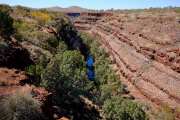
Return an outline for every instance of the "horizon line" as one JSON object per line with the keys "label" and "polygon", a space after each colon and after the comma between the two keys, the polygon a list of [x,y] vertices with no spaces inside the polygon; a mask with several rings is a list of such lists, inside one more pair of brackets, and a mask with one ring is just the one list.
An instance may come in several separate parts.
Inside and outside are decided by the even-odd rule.
{"label": "horizon line", "polygon": [[173,6],[169,5],[165,6],[161,7],[163,6],[155,7],[151,6],[153,7],[147,7],[139,8],[141,7],[137,8],[139,7],[135,8],[112,8],[98,9],[93,9],[80,6],[73,5],[71,6],[64,7],[56,5],[54,6],[39,7],[34,7],[23,5],[18,4],[16,5],[12,5],[4,3],[0,3],[0,5],[7,5],[13,7],[20,6],[33,9],[44,9],[56,7],[63,8],[64,9],[72,7],[78,7],[83,9],[92,10],[112,10],[110,9],[117,10],[129,10],[144,9],[152,9],[150,8],[154,9],[159,8],[160,9],[173,7],[171,8],[179,8],[180,6]]}

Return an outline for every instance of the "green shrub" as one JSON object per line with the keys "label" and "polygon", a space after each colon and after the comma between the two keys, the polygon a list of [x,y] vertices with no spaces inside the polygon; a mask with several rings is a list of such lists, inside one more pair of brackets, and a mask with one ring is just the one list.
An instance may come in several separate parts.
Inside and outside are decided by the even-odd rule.
{"label": "green shrub", "polygon": [[62,41],[60,41],[57,47],[57,52],[56,50],[57,54],[60,54],[64,52],[68,49],[67,45]]}
{"label": "green shrub", "polygon": [[58,82],[60,81],[61,75],[60,71],[59,70],[59,65],[56,61],[52,59],[45,69],[41,76],[43,78],[41,78],[42,80],[40,84],[41,86],[46,88],[50,90],[55,90],[56,87]]}
{"label": "green shrub", "polygon": [[110,84],[105,84],[100,86],[101,92],[101,101],[105,101],[107,99],[111,98],[113,96],[120,96],[123,92],[123,87],[120,81],[115,81],[117,82],[108,83]]}
{"label": "green shrub", "polygon": [[103,108],[104,114],[107,120],[147,120],[146,114],[145,113],[142,109],[138,104],[131,101],[127,99],[124,99],[120,97],[113,97],[110,99],[106,100],[103,106]]}
{"label": "green shrub", "polygon": [[0,120],[38,120],[43,119],[43,117],[40,111],[40,104],[37,100],[33,99],[31,94],[29,93],[25,93],[19,92],[17,93],[12,95],[5,98],[1,99],[0,104]]}
{"label": "green shrub", "polygon": [[25,70],[26,74],[32,77],[33,77],[33,81],[30,81],[33,82],[34,85],[40,86],[41,78],[41,76],[45,69],[49,61],[49,59],[44,55],[40,55],[36,63],[36,64],[31,65],[27,67],[26,68]]}
{"label": "green shrub", "polygon": [[27,37],[35,28],[35,25],[31,23],[24,21],[20,20],[16,20],[16,22],[15,20],[13,25],[15,30],[15,34],[14,35],[17,40],[20,41],[28,40]]}
{"label": "green shrub", "polygon": [[74,95],[81,94],[84,90],[84,92],[88,89],[90,89],[88,85],[89,83],[89,82],[86,77],[85,65],[83,57],[78,51],[65,51],[65,52],[57,54],[56,55],[51,61],[48,65],[43,75],[42,76],[42,81],[41,85],[46,87],[49,89],[55,89],[62,92],[66,93],[68,92],[73,94]]}
{"label": "green shrub", "polygon": [[11,35],[12,35],[14,31],[13,26],[13,20],[9,15],[8,13],[0,11],[0,35],[5,38],[7,38]]}
{"label": "green shrub", "polygon": [[56,54],[57,50],[57,46],[58,47],[60,43],[58,39],[53,35],[49,35],[49,37],[48,35],[45,41],[44,39],[44,43],[40,46],[43,46],[41,47],[49,51],[53,54]]}
{"label": "green shrub", "polygon": [[18,29],[17,30],[17,32],[31,31],[34,31],[32,30],[36,27],[34,25],[25,21],[20,20],[16,20],[15,22],[14,20],[14,28]]}
{"label": "green shrub", "polygon": [[[23,35],[25,40],[31,41],[33,43],[38,46],[40,46],[42,43],[43,45],[46,40],[47,42],[47,40],[51,35],[48,34],[41,31],[34,30],[32,31],[25,31],[25,34]],[[38,45],[39,43],[40,45]]]}
{"label": "green shrub", "polygon": [[85,72],[86,74],[85,69],[85,64],[84,59],[80,52],[78,51],[66,51],[62,54],[57,54],[56,56],[56,60],[59,61],[60,69],[61,72],[64,73],[65,76],[71,77],[71,79],[78,80],[82,79],[86,76]]}
{"label": "green shrub", "polygon": [[26,72],[28,74],[33,76],[37,76],[41,75],[41,74],[43,67],[41,65],[35,64],[37,65],[31,65],[27,67]]}
{"label": "green shrub", "polygon": [[54,37],[53,38],[49,38],[47,41],[48,45],[51,47],[55,48],[59,45],[59,41]]}

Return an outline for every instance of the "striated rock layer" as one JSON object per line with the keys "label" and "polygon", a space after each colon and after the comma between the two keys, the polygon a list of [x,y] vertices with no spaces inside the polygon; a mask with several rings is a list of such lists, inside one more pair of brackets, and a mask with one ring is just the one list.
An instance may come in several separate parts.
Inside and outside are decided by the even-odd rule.
{"label": "striated rock layer", "polygon": [[[86,29],[90,34],[95,35],[100,37],[100,42],[109,53],[115,62],[121,75],[121,79],[124,83],[128,85],[131,92],[137,99],[142,100],[149,101],[158,105],[166,104],[175,109],[180,108],[180,25],[178,21],[180,20],[179,14],[172,11],[167,12],[169,13],[155,13],[151,12],[141,13],[115,13],[111,16],[106,16],[96,22],[93,26],[89,24],[90,28]],[[79,29],[79,27],[76,28]]]}

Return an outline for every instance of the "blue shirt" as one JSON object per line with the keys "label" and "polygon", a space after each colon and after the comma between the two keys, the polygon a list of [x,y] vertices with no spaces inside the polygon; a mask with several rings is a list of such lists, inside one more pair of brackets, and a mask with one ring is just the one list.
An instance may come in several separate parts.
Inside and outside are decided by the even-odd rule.
{"label": "blue shirt", "polygon": [[94,61],[92,56],[89,56],[87,59],[87,63],[86,61],[87,66],[91,66],[90,67],[94,65]]}

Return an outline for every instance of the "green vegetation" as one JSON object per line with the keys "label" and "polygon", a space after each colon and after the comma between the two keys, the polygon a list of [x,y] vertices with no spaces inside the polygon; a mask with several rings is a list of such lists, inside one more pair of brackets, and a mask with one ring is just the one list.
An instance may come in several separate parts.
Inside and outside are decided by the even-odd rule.
{"label": "green vegetation", "polygon": [[30,31],[34,31],[33,30],[35,26],[32,26],[34,25],[25,21],[19,20],[18,20],[14,22],[14,27],[18,29],[17,30],[16,32]]}
{"label": "green vegetation", "polygon": [[139,105],[131,100],[122,98],[121,95],[125,92],[123,88],[123,86],[120,81],[119,78],[109,66],[111,63],[107,54],[100,46],[97,42],[98,41],[95,40],[99,38],[92,38],[86,34],[82,32],[81,36],[84,41],[87,45],[89,45],[90,50],[95,59],[95,63],[96,79],[95,79],[98,84],[98,91],[100,91],[100,93],[95,95],[96,99],[96,102],[102,105],[102,110],[103,108],[104,115],[107,120],[144,120],[148,119],[146,113],[143,111],[142,106]]}
{"label": "green vegetation", "polygon": [[16,22],[15,20],[13,25],[14,27],[16,32],[15,33],[15,38],[19,41],[23,41],[28,40],[32,38],[31,36],[33,35],[30,35],[34,33],[30,33],[34,31],[35,27],[35,25],[31,23],[24,21],[20,20],[16,20]]}
{"label": "green vegetation", "polygon": [[39,110],[40,110],[40,103],[36,100],[34,99],[30,93],[17,92],[16,94],[9,96],[3,99],[1,99],[0,104],[0,120],[41,120],[39,119],[43,120],[43,116]]}
{"label": "green vegetation", "polygon": [[110,99],[106,100],[103,106],[103,111],[104,109],[106,119],[109,120],[145,120],[147,119],[145,113],[142,109],[141,106],[127,99],[125,99],[125,100],[120,97],[113,97]]}
{"label": "green vegetation", "polygon": [[[76,109],[66,107],[74,107],[70,104],[75,103],[79,106],[83,105],[80,101],[80,97],[82,95],[91,100],[101,108],[102,108],[105,118],[111,120],[111,119],[116,120],[147,120],[146,115],[143,110],[141,106],[131,100],[120,97],[126,92],[123,86],[120,81],[120,79],[110,67],[111,61],[107,53],[100,46],[100,44],[95,40],[99,38],[93,38],[88,35],[83,33],[79,35],[71,23],[64,17],[59,13],[53,12],[49,12],[45,10],[32,10],[28,8],[17,6],[11,14],[18,15],[15,17],[14,24],[12,18],[8,14],[4,12],[0,12],[0,20],[2,17],[2,21],[0,21],[0,34],[4,35],[9,36],[13,33],[13,26],[15,30],[15,36],[19,43],[27,42],[32,45],[32,55],[36,55],[36,58],[33,65],[27,66],[26,72],[29,76],[33,77],[32,82],[34,85],[46,88],[48,91],[52,92],[52,101],[53,105],[59,106],[63,110],[66,108],[68,112],[75,113],[76,115]],[[33,120],[37,119],[41,116],[38,110],[40,106],[38,102],[33,99],[31,95],[20,95],[18,94],[4,99],[2,103],[4,106],[0,108],[1,111],[6,110],[0,113],[0,117],[4,115],[8,112],[8,116],[4,116],[8,119],[15,117],[18,119],[27,119],[32,118]],[[70,44],[64,39],[69,39],[73,36],[76,36],[77,38],[82,39],[89,49],[90,54],[94,57],[95,61],[95,75],[96,73],[95,81],[89,81],[86,76],[86,68],[85,59],[83,55],[78,51],[65,44]],[[54,34],[46,33],[41,30],[41,26],[45,26],[47,25],[52,26],[58,31],[58,35],[56,37]]]}
{"label": "green vegetation", "polygon": [[9,37],[12,33],[13,35],[13,30],[14,32],[13,27],[13,20],[9,15],[8,13],[4,12],[3,13],[0,9],[0,36],[4,37],[5,38]]}
{"label": "green vegetation", "polygon": [[42,76],[43,83],[46,83],[47,88],[52,89],[58,89],[55,87],[59,85],[61,86],[57,88],[64,88],[64,90],[67,90],[73,88],[73,87],[78,88],[84,88],[84,83],[88,80],[86,79],[85,64],[83,58],[83,56],[77,51],[66,51],[61,54],[56,54],[55,56],[48,65],[43,75]]}

